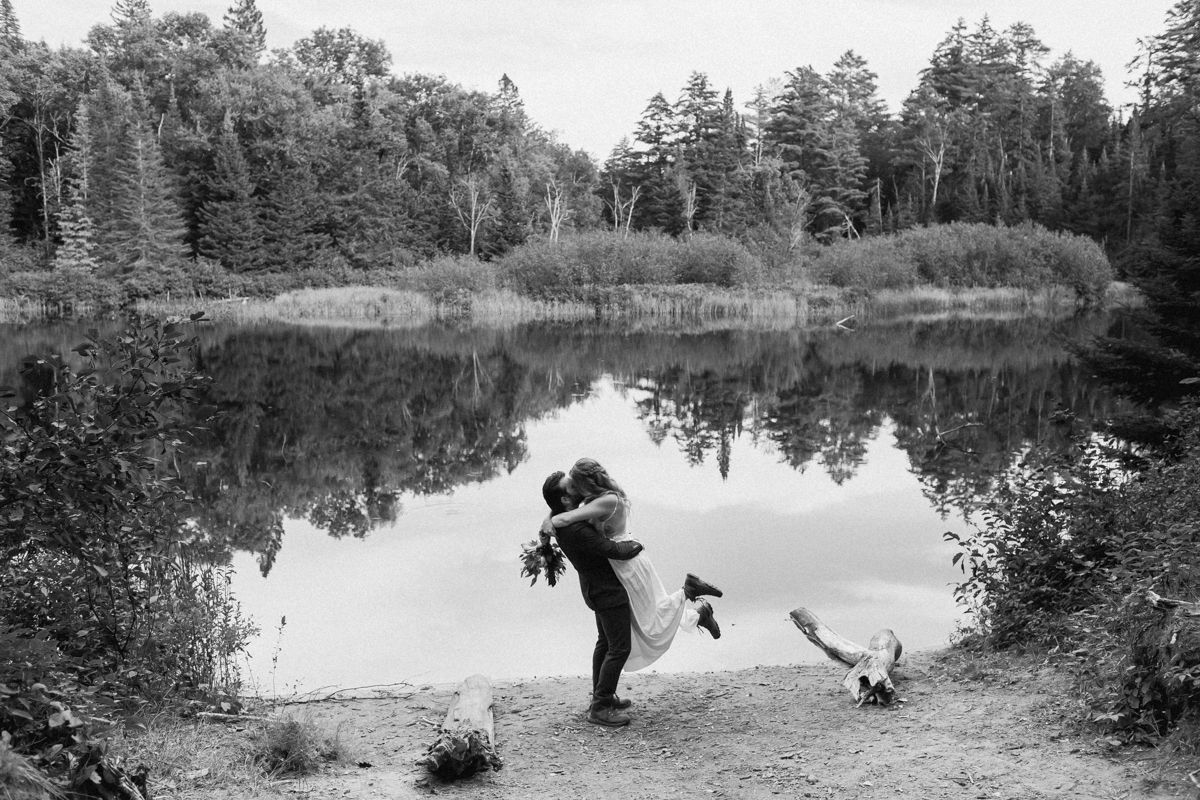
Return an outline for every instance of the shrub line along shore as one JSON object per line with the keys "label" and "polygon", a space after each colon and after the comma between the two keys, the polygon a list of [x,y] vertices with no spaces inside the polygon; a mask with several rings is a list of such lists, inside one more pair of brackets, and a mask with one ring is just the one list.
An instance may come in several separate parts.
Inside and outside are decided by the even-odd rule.
{"label": "shrub line along shore", "polygon": [[[711,233],[677,239],[657,233],[580,232],[557,241],[533,240],[490,262],[467,256],[443,256],[410,267],[367,270],[337,269],[283,273],[227,273],[196,264],[163,273],[163,282],[150,291],[115,278],[65,271],[0,275],[0,320],[22,320],[97,315],[130,308],[157,313],[208,306],[220,316],[237,319],[384,318],[410,324],[451,317],[494,325],[527,321],[637,318],[698,319],[731,318],[804,324],[877,310],[888,313],[996,308],[1093,307],[1104,302],[1114,273],[1102,249],[1094,241],[1028,224],[1012,228],[956,223],[821,246],[810,243],[783,251],[754,246]],[[225,305],[245,306],[236,312]]]}

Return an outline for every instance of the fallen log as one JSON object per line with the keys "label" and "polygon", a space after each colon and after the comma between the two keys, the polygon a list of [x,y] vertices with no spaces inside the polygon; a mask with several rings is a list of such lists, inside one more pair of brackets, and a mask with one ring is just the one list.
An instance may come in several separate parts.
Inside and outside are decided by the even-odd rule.
{"label": "fallen log", "polygon": [[482,769],[501,770],[502,762],[495,750],[492,686],[486,676],[477,674],[466,679],[458,685],[436,740],[428,747],[427,754],[416,762],[446,780],[470,776]]}
{"label": "fallen log", "polygon": [[1200,603],[1171,599],[1163,597],[1151,590],[1147,590],[1146,597],[1149,603],[1154,607],[1166,610],[1174,610],[1179,616],[1200,617]]}
{"label": "fallen log", "polygon": [[902,645],[890,629],[883,629],[876,633],[865,648],[839,635],[827,627],[810,611],[802,607],[792,611],[789,616],[809,641],[822,650],[830,659],[851,667],[842,682],[859,706],[869,702],[888,705],[896,698],[896,691],[890,678],[891,671],[902,654]]}

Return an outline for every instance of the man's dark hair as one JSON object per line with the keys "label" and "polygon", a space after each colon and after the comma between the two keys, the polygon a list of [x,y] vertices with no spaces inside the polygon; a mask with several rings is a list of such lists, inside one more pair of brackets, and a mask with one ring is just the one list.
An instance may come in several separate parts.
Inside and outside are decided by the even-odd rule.
{"label": "man's dark hair", "polygon": [[560,484],[565,473],[561,471],[557,471],[553,473],[544,481],[542,491],[544,499],[551,511],[552,515],[562,513],[566,510],[563,504],[563,493]]}

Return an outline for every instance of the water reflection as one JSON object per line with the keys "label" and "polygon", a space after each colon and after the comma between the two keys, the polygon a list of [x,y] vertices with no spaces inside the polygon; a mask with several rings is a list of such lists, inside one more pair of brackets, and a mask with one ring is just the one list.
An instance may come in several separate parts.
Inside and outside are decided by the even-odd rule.
{"label": "water reflection", "polygon": [[[265,630],[287,615],[281,674],[309,685],[357,685],[411,677],[451,680],[477,670],[499,677],[585,671],[590,626],[573,586],[531,590],[517,578],[517,548],[544,513],[538,489],[543,476],[585,454],[605,462],[634,497],[634,531],[646,533],[663,577],[695,571],[719,581],[728,594],[717,613],[728,634],[719,642],[682,642],[659,664],[662,669],[726,668],[818,657],[786,623],[786,611],[805,603],[841,633],[866,639],[876,627],[893,626],[909,648],[943,642],[957,618],[947,585],[954,577],[940,534],[967,514],[996,477],[1035,442],[1066,448],[1074,427],[1111,412],[1110,403],[1064,354],[1061,342],[1104,331],[1105,319],[1029,320],[1010,322],[962,320],[873,326],[856,331],[671,333],[541,325],[498,331],[429,328],[413,331],[312,329],[286,326],[206,329],[200,365],[213,377],[213,400],[225,411],[181,469],[200,502],[196,525],[213,560],[232,560],[238,571],[236,593]],[[49,344],[64,354],[82,338],[82,330],[24,330],[0,351],[0,383],[10,383],[18,357]],[[270,632],[255,646],[261,679],[276,642]]]}
{"label": "water reflection", "polygon": [[736,469],[732,445],[740,439],[768,449],[801,473],[816,464],[837,484],[853,480],[886,419],[894,422],[896,439],[934,506],[944,513],[967,512],[1000,472],[1034,441],[1065,448],[1075,423],[1064,411],[1087,418],[1108,412],[1108,404],[1061,350],[1062,337],[1082,335],[1088,322],[1027,320],[1017,323],[962,321],[884,326],[856,331],[628,335],[591,328],[536,326],[507,331],[427,330],[407,332],[258,327],[216,332],[206,337],[202,366],[214,377],[214,399],[225,412],[201,447],[191,479],[204,508],[199,520],[216,556],[223,548],[256,552],[266,575],[283,544],[283,519],[298,516],[335,537],[358,537],[404,513],[402,497],[446,494],[456,487],[509,474],[527,457],[526,425],[579,401],[602,375],[610,375],[616,386],[640,389],[634,407],[651,442],[676,447],[690,466],[714,465],[723,479]]}

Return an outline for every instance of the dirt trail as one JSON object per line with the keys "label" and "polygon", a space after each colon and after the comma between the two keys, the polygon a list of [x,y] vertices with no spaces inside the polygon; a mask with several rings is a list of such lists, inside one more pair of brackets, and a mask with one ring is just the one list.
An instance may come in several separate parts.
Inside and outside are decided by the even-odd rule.
{"label": "dirt trail", "polygon": [[887,708],[856,708],[839,684],[840,669],[831,663],[696,674],[636,674],[623,676],[621,694],[633,700],[634,723],[629,728],[609,730],[585,722],[588,686],[584,678],[556,678],[496,684],[496,735],[505,769],[447,785],[413,764],[434,737],[454,687],[425,687],[402,699],[355,700],[307,705],[304,712],[329,726],[341,725],[356,760],[371,766],[342,765],[318,777],[278,787],[287,794],[325,798],[412,798],[436,795],[477,798],[756,798],[777,797],[848,798],[1159,798],[1196,796],[1178,780],[1158,780],[1149,753],[1118,752],[1105,739],[1066,728],[1065,677],[1032,662],[991,662],[985,666],[950,652],[907,655],[895,672],[902,702]]}

